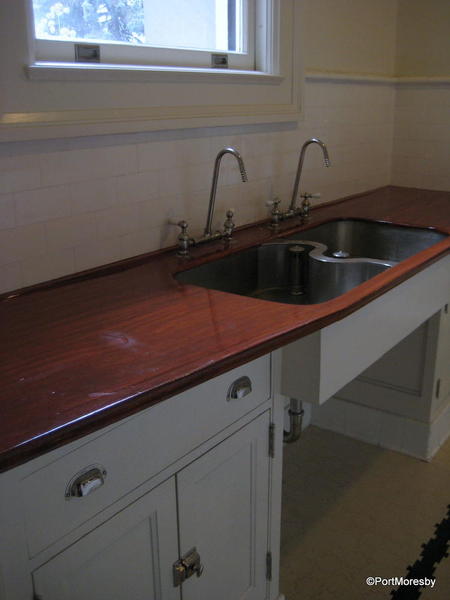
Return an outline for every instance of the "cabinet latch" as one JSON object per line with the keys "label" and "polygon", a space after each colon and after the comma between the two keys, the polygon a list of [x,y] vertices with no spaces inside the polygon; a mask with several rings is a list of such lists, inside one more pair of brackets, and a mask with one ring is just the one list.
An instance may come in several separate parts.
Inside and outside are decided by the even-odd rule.
{"label": "cabinet latch", "polygon": [[196,574],[198,578],[203,574],[203,567],[200,556],[195,547],[194,547],[173,564],[173,573],[174,587],[178,587],[187,579]]}

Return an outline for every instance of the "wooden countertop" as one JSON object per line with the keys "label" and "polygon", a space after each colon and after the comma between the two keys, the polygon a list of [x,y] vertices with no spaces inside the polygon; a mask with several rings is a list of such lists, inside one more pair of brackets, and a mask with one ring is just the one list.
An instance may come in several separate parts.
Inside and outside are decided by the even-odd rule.
{"label": "wooden countertop", "polygon": [[[177,283],[171,274],[191,266],[274,238],[265,223],[236,231],[231,248],[225,250],[222,241],[192,250],[194,258],[187,262],[177,258],[173,250],[154,253],[75,277],[0,297],[1,348],[0,453],[1,472],[109,424],[325,326],[349,314],[450,251],[450,237],[404,261],[337,298],[317,305],[300,306],[279,304]],[[314,209],[307,228],[335,218],[361,218],[412,226],[433,227],[450,235],[450,193],[406,188],[386,187]],[[296,219],[284,223],[278,235],[300,228]]]}

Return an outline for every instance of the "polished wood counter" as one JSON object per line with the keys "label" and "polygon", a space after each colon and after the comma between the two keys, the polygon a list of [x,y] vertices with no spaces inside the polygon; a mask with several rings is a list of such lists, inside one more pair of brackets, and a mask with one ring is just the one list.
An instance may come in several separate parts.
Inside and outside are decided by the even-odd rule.
{"label": "polished wood counter", "polygon": [[[325,326],[349,314],[446,254],[450,252],[450,237],[404,261],[337,298],[317,305],[300,306],[279,304],[178,283],[172,276],[176,272],[274,238],[266,223],[238,230],[229,249],[219,242],[193,249],[190,261],[178,259],[173,249],[133,259],[87,273],[5,295],[0,300],[1,347],[0,452],[0,472],[109,424]],[[301,228],[297,218],[284,223],[277,236],[338,218],[362,218],[409,226],[432,227],[450,235],[450,193],[403,188],[387,187],[313,209],[309,223]]]}

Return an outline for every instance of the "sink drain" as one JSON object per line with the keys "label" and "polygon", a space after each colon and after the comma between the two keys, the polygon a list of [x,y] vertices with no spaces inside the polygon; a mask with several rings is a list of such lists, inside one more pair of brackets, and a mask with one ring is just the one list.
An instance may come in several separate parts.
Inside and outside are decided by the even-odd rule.
{"label": "sink drain", "polygon": [[349,252],[342,250],[339,250],[332,252],[332,256],[338,258],[347,258],[350,256]]}

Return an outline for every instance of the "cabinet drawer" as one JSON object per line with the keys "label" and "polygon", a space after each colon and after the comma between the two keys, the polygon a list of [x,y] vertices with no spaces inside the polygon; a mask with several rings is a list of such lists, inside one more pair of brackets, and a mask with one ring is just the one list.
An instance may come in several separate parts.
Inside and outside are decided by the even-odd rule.
{"label": "cabinet drawer", "polygon": [[[270,395],[270,356],[266,355],[149,408],[119,424],[88,443],[76,442],[76,448],[68,451],[69,446],[48,454],[49,463],[21,481],[29,555],[33,556],[101,511],[220,431],[225,428],[268,399]],[[83,497],[66,497],[71,486],[85,492],[92,491]],[[85,483],[77,488],[76,475],[90,470],[91,474],[84,477]],[[97,476],[95,468],[106,471],[103,483]]]}

